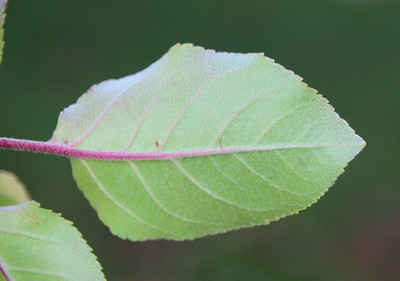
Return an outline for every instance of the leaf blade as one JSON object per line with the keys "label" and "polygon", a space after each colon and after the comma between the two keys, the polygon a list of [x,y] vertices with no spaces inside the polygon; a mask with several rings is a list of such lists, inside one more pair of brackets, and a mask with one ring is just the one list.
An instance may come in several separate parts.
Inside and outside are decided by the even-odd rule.
{"label": "leaf blade", "polygon": [[[365,143],[334,111],[327,101],[301,81],[302,79],[260,54],[246,54],[220,53],[186,44],[174,46],[158,61],[140,73],[117,80],[110,80],[94,86],[73,105],[63,111],[51,142],[89,151],[131,153],[145,153],[151,160],[135,161],[107,161],[72,159],[74,174],[79,186],[110,230],[121,237],[133,240],[160,239],[190,239],[242,227],[264,224],[305,208],[322,196],[342,172],[347,163],[357,155]],[[164,154],[173,155],[168,159],[161,159]]]}
{"label": "leaf blade", "polygon": [[[68,221],[62,218],[59,214],[55,214],[48,210],[40,208],[38,203],[31,201],[25,187],[13,173],[0,170],[0,269],[8,280],[18,281],[23,280],[97,280],[105,280],[100,265],[77,229]],[[11,205],[13,203],[19,205]]]}
{"label": "leaf blade", "polygon": [[59,215],[53,213],[49,210],[40,208],[38,203],[31,201],[14,206],[0,207],[0,266],[10,280],[89,280],[105,280],[98,263],[90,248],[82,238],[80,233],[72,225],[72,223],[64,219]]}

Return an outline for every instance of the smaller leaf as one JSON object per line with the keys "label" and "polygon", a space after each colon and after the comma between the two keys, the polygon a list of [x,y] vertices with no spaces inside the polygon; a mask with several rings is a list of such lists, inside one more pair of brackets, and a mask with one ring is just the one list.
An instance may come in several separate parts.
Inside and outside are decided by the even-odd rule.
{"label": "smaller leaf", "polygon": [[[71,222],[64,219],[58,214],[54,214],[52,211],[40,208],[38,203],[32,201],[13,206],[6,206],[0,207],[0,280],[15,281],[76,281],[92,281],[105,280],[101,267],[92,253],[91,249],[76,228],[72,226]],[[12,196],[4,197],[17,201],[23,201],[29,198],[22,183],[11,173],[0,170],[0,199],[4,194]]]}
{"label": "smaller leaf", "polygon": [[3,39],[4,33],[3,26],[5,18],[5,12],[7,0],[0,0],[0,64],[2,61],[2,57],[4,44]]}
{"label": "smaller leaf", "polygon": [[5,206],[14,205],[31,200],[26,188],[23,183],[19,181],[19,180],[13,173],[2,170],[0,170],[0,206]]}

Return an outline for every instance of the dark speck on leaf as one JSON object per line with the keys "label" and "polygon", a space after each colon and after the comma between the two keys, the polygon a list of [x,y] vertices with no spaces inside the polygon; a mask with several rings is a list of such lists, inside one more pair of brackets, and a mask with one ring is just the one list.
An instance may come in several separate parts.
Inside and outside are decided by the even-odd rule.
{"label": "dark speck on leaf", "polygon": [[34,214],[29,213],[29,212],[24,209],[23,210],[23,211],[29,218],[33,220],[35,225],[37,226],[39,225],[39,221],[38,217]]}
{"label": "dark speck on leaf", "polygon": [[158,149],[159,148],[159,144],[157,140],[155,141],[155,145]]}

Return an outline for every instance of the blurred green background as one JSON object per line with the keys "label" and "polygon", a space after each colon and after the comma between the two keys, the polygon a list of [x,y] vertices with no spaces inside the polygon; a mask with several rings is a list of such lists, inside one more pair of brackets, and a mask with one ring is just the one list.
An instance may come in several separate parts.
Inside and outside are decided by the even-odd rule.
{"label": "blurred green background", "polygon": [[156,60],[174,44],[188,42],[221,51],[248,52],[262,52],[303,77],[307,83],[328,98],[337,111],[367,142],[367,146],[349,166],[325,197],[305,211],[268,226],[242,230],[185,242],[162,241],[135,243],[114,238],[100,221],[74,182],[68,159],[22,152],[0,151],[0,168],[15,172],[27,186],[34,200],[73,221],[98,256],[108,280],[168,281],[177,280],[367,280],[400,280],[400,190],[399,163],[400,149],[399,110],[400,96],[398,84],[400,72],[400,0],[290,0],[270,1],[208,0],[198,1],[124,0],[110,1],[100,0],[70,1],[38,0],[10,0],[8,6],[5,39],[6,43],[3,63],[0,68],[0,136],[42,140],[50,139],[60,111],[71,104],[93,84],[111,78],[117,78],[137,72]]}

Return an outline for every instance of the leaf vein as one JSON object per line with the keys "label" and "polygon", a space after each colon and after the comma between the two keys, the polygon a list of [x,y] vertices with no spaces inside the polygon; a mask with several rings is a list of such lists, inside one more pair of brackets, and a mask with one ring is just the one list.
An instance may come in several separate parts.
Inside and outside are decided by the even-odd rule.
{"label": "leaf vein", "polygon": [[238,183],[228,175],[224,172],[223,172],[219,166],[213,158],[213,157],[209,155],[210,156],[208,156],[214,166],[218,172],[220,174],[226,178],[235,185],[241,190],[247,194],[248,195],[249,195],[247,191],[241,187],[239,183]]}
{"label": "leaf vein", "polygon": [[234,120],[238,115],[247,109],[248,109],[248,107],[266,95],[274,91],[279,89],[286,88],[287,86],[285,87],[276,87],[263,92],[262,94],[258,96],[251,99],[247,102],[240,108],[229,118],[227,123],[222,127],[220,131],[217,135],[217,137],[214,141],[210,147],[211,148],[213,148],[221,138],[224,133],[228,127]]}
{"label": "leaf vein", "polygon": [[277,123],[283,120],[288,116],[297,112],[297,110],[306,106],[310,104],[310,102],[306,102],[308,103],[303,103],[298,105],[287,111],[272,122],[256,139],[254,145],[255,145],[259,144],[264,137],[274,128]]}
{"label": "leaf vein", "polygon": [[111,196],[105,189],[94,173],[86,162],[85,160],[79,159],[80,163],[86,168],[93,180],[98,187],[109,200],[126,213],[131,217],[145,225],[149,227],[160,231],[166,233],[174,235],[178,235],[177,234],[158,227],[144,220],[133,213],[124,206],[122,205]]}
{"label": "leaf vein", "polygon": [[0,229],[0,233],[8,234],[12,234],[24,236],[34,239],[55,244],[64,245],[62,242],[42,237],[27,233],[18,231],[14,231],[6,229]]}
{"label": "leaf vein", "polygon": [[274,154],[278,156],[278,157],[284,164],[286,166],[291,170],[299,177],[309,182],[317,182],[321,179],[318,179],[312,180],[302,175],[287,162],[281,155],[278,151],[273,151]]}
{"label": "leaf vein", "polygon": [[232,154],[232,156],[238,160],[240,162],[252,173],[260,178],[269,185],[274,188],[278,190],[286,192],[300,197],[303,195],[292,191],[285,189],[279,186],[274,184],[271,182],[265,177],[256,171],[244,160],[236,154]]}
{"label": "leaf vein", "polygon": [[178,115],[177,117],[168,131],[163,141],[160,146],[159,151],[161,152],[164,148],[166,144],[168,141],[170,135],[173,131],[180,120],[190,107],[200,95],[213,81],[226,75],[228,75],[244,69],[251,66],[254,66],[254,64],[246,64],[248,65],[241,66],[234,69],[231,69],[228,71],[223,72],[213,76],[208,80],[201,86],[199,87],[197,91],[189,101],[184,107]]}
{"label": "leaf vein", "polygon": [[111,101],[110,103],[90,127],[80,136],[77,140],[70,144],[71,147],[74,147],[78,145],[92,133],[107,114],[110,111],[114,104],[116,104],[118,100],[124,96],[126,94],[135,86],[140,85],[142,81],[148,74],[140,80],[135,82],[124,90]]}
{"label": "leaf vein", "polygon": [[205,188],[192,177],[176,160],[172,160],[172,161],[181,173],[191,182],[198,188],[209,195],[210,196],[217,200],[221,201],[229,205],[236,207],[240,209],[243,209],[250,212],[255,210],[250,209],[246,207],[239,205],[231,201],[225,199],[217,195]]}
{"label": "leaf vein", "polygon": [[141,182],[144,188],[148,194],[160,209],[164,211],[167,215],[171,216],[186,223],[206,224],[210,224],[210,223],[198,221],[193,220],[185,218],[173,213],[166,208],[155,196],[150,187],[146,182],[144,178],[136,166],[132,161],[129,161],[130,166]]}
{"label": "leaf vein", "polygon": [[35,274],[51,276],[55,276],[59,278],[70,281],[75,281],[72,279],[70,279],[64,275],[53,272],[48,272],[40,270],[30,269],[21,268],[19,267],[10,266],[6,268],[9,270],[7,271],[21,272]]}
{"label": "leaf vein", "polygon": [[212,58],[216,53],[213,53],[207,57],[197,58],[189,61],[183,64],[179,67],[173,70],[162,82],[157,91],[157,92],[152,99],[145,110],[140,119],[134,131],[132,136],[123,151],[125,152],[126,151],[131,147],[133,142],[145,119],[149,112],[150,111],[160,95],[162,94],[162,92],[165,88],[166,83],[173,77],[173,75],[185,66],[196,61],[206,61]]}

